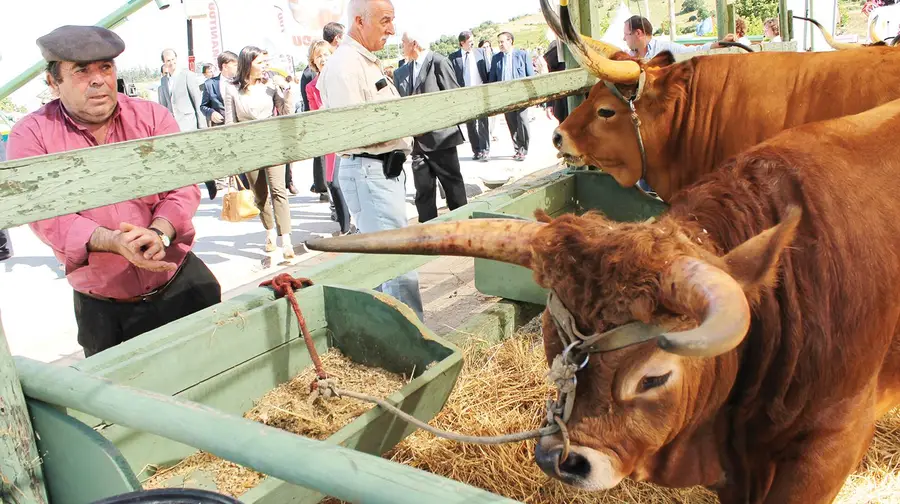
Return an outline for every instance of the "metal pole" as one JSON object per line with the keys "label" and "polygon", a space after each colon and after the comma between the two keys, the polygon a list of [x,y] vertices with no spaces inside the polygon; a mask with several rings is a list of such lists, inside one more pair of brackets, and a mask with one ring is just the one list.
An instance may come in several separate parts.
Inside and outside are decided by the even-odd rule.
{"label": "metal pole", "polygon": [[675,5],[675,0],[668,0],[668,14],[670,26],[670,40],[675,43],[676,37],[676,28]]}
{"label": "metal pole", "polygon": [[[20,74],[0,87],[0,99],[5,98],[26,84],[41,73],[46,67],[46,63],[42,60],[37,62]],[[97,22],[95,26],[101,26],[107,28],[111,28],[123,22],[126,17],[136,12],[153,0],[131,0],[112,13]]]}
{"label": "metal pole", "polygon": [[193,48],[193,32],[192,19],[187,19],[187,35],[188,57],[188,66],[190,71],[194,72],[196,71],[195,58]]}

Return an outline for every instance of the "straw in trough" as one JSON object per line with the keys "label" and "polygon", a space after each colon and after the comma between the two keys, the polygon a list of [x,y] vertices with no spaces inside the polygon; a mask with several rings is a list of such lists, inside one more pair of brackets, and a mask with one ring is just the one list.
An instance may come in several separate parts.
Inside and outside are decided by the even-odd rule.
{"label": "straw in trough", "polygon": [[[703,504],[719,502],[713,493],[701,487],[675,490],[626,480],[609,492],[590,493],[574,490],[544,475],[533,461],[534,441],[496,446],[484,446],[458,443],[438,438],[419,429],[402,442],[388,455],[392,460],[473,485],[510,498],[529,503],[609,504],[614,503],[658,504],[679,503]],[[473,435],[496,435],[533,429],[539,426],[547,398],[552,396],[551,388],[544,378],[547,368],[539,334],[522,334],[489,348],[470,346],[466,348],[464,369],[447,404],[431,424],[437,428]],[[835,502],[843,504],[900,502],[900,477],[897,473],[900,456],[900,410],[896,410],[880,421],[875,438],[861,467],[849,478]]]}
{"label": "straw in trough", "polygon": [[[315,377],[315,368],[310,365],[289,381],[265,394],[252,409],[244,414],[245,418],[311,438],[323,440],[372,408],[372,404],[346,398],[319,399],[312,403],[308,401],[310,384]],[[185,486],[192,486],[189,481],[201,473],[215,480],[218,492],[237,497],[257,485],[266,476],[255,471],[204,452],[197,452],[174,466],[159,471],[143,483],[143,488],[148,489],[170,486],[172,481],[184,481]],[[333,348],[321,355],[323,366],[329,375],[338,379],[339,386],[351,390],[363,392],[378,397],[386,397],[398,390],[408,381],[405,377],[379,369],[358,364],[343,356],[339,350]]]}

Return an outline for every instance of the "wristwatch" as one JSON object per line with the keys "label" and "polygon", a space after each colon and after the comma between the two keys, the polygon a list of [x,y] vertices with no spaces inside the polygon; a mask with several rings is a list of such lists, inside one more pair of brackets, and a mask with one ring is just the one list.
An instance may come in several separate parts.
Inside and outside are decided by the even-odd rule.
{"label": "wristwatch", "polygon": [[151,227],[150,229],[159,235],[162,241],[164,248],[165,248],[169,247],[171,242],[168,236],[160,230],[156,228]]}

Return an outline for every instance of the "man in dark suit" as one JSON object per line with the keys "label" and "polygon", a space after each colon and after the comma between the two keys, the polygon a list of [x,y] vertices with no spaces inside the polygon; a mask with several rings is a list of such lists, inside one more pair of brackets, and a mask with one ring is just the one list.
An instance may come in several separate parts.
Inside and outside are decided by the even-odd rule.
{"label": "man in dark suit", "polygon": [[[498,35],[500,51],[493,56],[491,65],[490,82],[510,81],[532,76],[534,72],[531,59],[526,51],[514,49],[514,36],[509,32],[503,32]],[[523,162],[528,152],[530,130],[529,125],[528,108],[522,110],[505,113],[505,117],[516,151],[513,159]]]}
{"label": "man in dark suit", "polygon": [[[450,55],[450,60],[456,73],[457,82],[462,86],[468,87],[480,85],[489,82],[489,75],[488,64],[483,50],[475,47],[474,37],[471,31],[462,31],[458,37],[460,49]],[[473,160],[489,161],[490,137],[488,118],[484,117],[466,123],[469,139],[473,153]]]}
{"label": "man in dark suit", "polygon": [[[453,210],[467,203],[465,188],[458,157],[457,148],[464,140],[459,125],[415,136],[412,151],[412,169],[416,192],[415,201],[420,223],[433,219],[438,215],[436,200],[436,180],[439,180],[445,192],[448,208]],[[451,62],[446,58],[422,47],[421,38],[411,32],[404,32],[402,38],[402,46],[407,63],[394,71],[394,81],[399,93],[402,97],[459,88]]]}
{"label": "man in dark suit", "polygon": [[220,73],[216,76],[208,79],[204,82],[200,107],[210,126],[216,126],[224,124],[224,102],[221,90],[221,82],[223,78],[227,82],[232,80],[236,76],[237,70],[237,55],[230,51],[226,51],[217,56],[217,63]]}
{"label": "man in dark suit", "polygon": [[[564,49],[557,38],[553,38],[549,45],[548,49],[543,56],[548,65],[548,69],[550,73],[566,70],[566,65],[563,53]],[[562,97],[549,103],[550,108],[552,113],[560,123],[564,121],[568,115],[568,98]],[[547,38],[555,37],[552,30],[548,30]]]}
{"label": "man in dark suit", "polygon": [[[330,201],[328,197],[328,189],[326,184],[325,161],[324,156],[320,156],[313,159],[313,170],[314,182],[309,191],[320,194],[320,201]],[[343,39],[344,33],[344,27],[341,23],[331,22],[323,26],[323,39],[332,46],[332,52],[337,49]],[[300,90],[303,106],[303,111],[311,111],[306,89],[307,85],[314,79],[316,74],[309,64],[301,75],[300,84]]]}

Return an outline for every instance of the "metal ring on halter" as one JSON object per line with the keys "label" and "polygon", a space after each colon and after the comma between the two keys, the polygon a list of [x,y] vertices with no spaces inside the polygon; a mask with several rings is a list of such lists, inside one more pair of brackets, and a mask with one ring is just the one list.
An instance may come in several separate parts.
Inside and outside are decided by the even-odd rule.
{"label": "metal ring on halter", "polygon": [[[573,348],[581,343],[580,341],[575,341],[570,344],[563,350],[562,355],[562,359],[567,362],[569,362],[568,359],[569,353]],[[578,364],[577,370],[582,370],[587,366],[589,358],[589,354],[585,354],[584,360],[579,366]]]}

